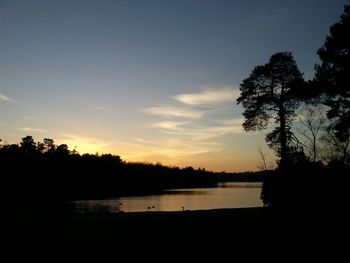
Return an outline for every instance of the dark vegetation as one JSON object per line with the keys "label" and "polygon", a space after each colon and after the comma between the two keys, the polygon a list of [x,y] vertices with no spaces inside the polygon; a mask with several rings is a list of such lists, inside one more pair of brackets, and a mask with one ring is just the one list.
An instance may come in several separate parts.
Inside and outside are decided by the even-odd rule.
{"label": "dark vegetation", "polygon": [[316,164],[305,162],[293,166],[286,170],[278,169],[269,175],[264,182],[261,197],[266,207],[289,210],[306,210],[309,214],[316,210],[329,209],[343,209],[349,205],[350,199],[349,193],[350,181],[349,175],[350,171],[349,167],[324,166],[320,164]]}
{"label": "dark vegetation", "polygon": [[5,144],[0,147],[1,183],[1,212],[62,212],[62,209],[66,209],[65,203],[70,200],[105,198],[126,195],[135,195],[157,193],[165,189],[172,188],[213,186],[217,184],[217,176],[212,172],[208,172],[203,169],[169,167],[160,164],[138,163],[129,163],[122,161],[119,156],[108,154],[97,155],[85,154],[81,155],[74,151],[70,151],[66,144],[56,146],[53,140],[47,138],[37,144],[31,136],[25,136],[19,144]]}
{"label": "dark vegetation", "polygon": [[[310,211],[314,208],[348,206],[350,200],[349,195],[350,155],[349,151],[350,139],[350,42],[348,37],[350,33],[350,6],[348,5],[341,16],[340,21],[331,26],[330,33],[324,44],[317,52],[321,62],[315,66],[315,77],[311,80],[305,81],[297,66],[291,52],[280,52],[272,55],[268,63],[255,67],[249,77],[244,80],[240,86],[241,95],[236,101],[244,107],[245,122],[243,126],[246,131],[253,131],[271,128],[269,120],[274,120],[275,125],[266,136],[266,141],[269,147],[274,150],[278,159],[278,168],[270,174],[264,182],[262,192],[262,198],[266,206],[282,208],[305,208]],[[265,164],[264,154],[260,152]]]}
{"label": "dark vegetation", "polygon": [[232,173],[207,171],[203,168],[196,169],[189,167],[182,168],[165,166],[160,164],[124,162],[118,155],[106,154],[79,154],[75,150],[71,151],[66,144],[55,145],[54,140],[46,138],[41,142],[35,142],[32,136],[26,136],[17,144],[0,144],[1,186],[1,213],[64,213],[71,212],[75,209],[67,205],[73,200],[110,198],[119,196],[157,194],[166,189],[179,188],[212,187],[221,182],[262,182],[271,171]]}
{"label": "dark vegetation", "polygon": [[275,172],[272,170],[265,170],[261,171],[257,171],[253,172],[251,171],[243,172],[229,173],[225,172],[217,173],[217,178],[219,182],[262,182],[270,175]]}

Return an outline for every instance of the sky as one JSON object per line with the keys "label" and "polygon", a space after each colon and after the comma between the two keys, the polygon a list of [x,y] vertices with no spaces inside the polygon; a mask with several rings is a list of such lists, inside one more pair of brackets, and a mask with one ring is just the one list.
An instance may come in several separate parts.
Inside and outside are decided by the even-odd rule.
{"label": "sky", "polygon": [[263,132],[247,133],[242,130],[242,107],[236,105],[240,83],[247,78],[255,66],[265,64],[273,53],[284,51],[291,51],[305,79],[312,79],[314,72],[314,64],[318,62],[317,49],[322,46],[332,24],[338,21],[344,6],[350,1],[334,0],[246,0],[242,1],[216,0],[68,0],[0,0],[0,137],[3,143],[18,143],[25,135],[32,135],[37,142],[50,137],[58,144],[64,143],[81,153],[111,153],[119,155],[125,161],[159,162],[166,165],[200,167],[214,171],[244,171],[257,170],[260,161],[257,148],[261,146],[272,166],[276,158],[266,145]]}

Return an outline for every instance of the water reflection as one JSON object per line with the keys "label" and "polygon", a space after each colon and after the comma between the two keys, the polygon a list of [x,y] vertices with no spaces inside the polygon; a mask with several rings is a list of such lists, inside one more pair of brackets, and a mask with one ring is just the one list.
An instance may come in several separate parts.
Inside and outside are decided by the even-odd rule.
{"label": "water reflection", "polygon": [[130,212],[157,211],[171,211],[194,210],[200,210],[222,208],[258,207],[262,207],[262,201],[260,200],[261,184],[257,183],[223,183],[213,188],[174,189],[165,191],[163,194],[143,196],[121,197],[111,199],[99,200],[92,200],[74,201],[77,213],[107,213]]}

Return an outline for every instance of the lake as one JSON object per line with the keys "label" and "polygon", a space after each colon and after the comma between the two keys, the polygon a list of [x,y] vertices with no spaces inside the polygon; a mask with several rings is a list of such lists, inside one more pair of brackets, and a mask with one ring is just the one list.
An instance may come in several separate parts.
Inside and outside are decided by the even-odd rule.
{"label": "lake", "polygon": [[86,213],[90,212],[97,213],[118,213],[119,211],[128,212],[161,211],[201,210],[224,208],[262,207],[263,204],[260,198],[262,183],[247,183],[227,182],[225,183],[220,183],[217,187],[205,188],[174,189],[165,191],[161,194],[154,195],[121,197],[99,200],[89,200],[73,201],[76,213]]}

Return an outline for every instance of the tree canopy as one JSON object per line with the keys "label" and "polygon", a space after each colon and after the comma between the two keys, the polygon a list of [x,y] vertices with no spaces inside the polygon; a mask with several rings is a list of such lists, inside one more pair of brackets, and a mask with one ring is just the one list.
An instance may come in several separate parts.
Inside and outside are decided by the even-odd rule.
{"label": "tree canopy", "polygon": [[245,131],[253,131],[265,129],[272,118],[279,125],[270,133],[266,137],[269,146],[275,150],[280,159],[280,165],[286,163],[290,152],[293,147],[293,134],[290,128],[298,104],[297,95],[304,82],[302,74],[299,70],[293,57],[291,52],[279,52],[271,56],[269,62],[264,65],[260,65],[255,67],[248,78],[244,79],[240,86],[241,95],[237,100],[237,104],[242,104],[244,108],[243,116],[246,118],[243,124]]}
{"label": "tree canopy", "polygon": [[330,107],[330,109],[327,114],[330,119],[334,120],[333,128],[337,137],[342,141],[348,140],[350,133],[350,37],[350,4],[344,7],[344,13],[340,16],[340,21],[334,24],[330,28],[330,34],[326,39],[324,44],[317,52],[321,61],[321,64],[316,65],[316,73],[313,85],[317,87],[316,97],[320,93],[326,94],[324,103]]}

